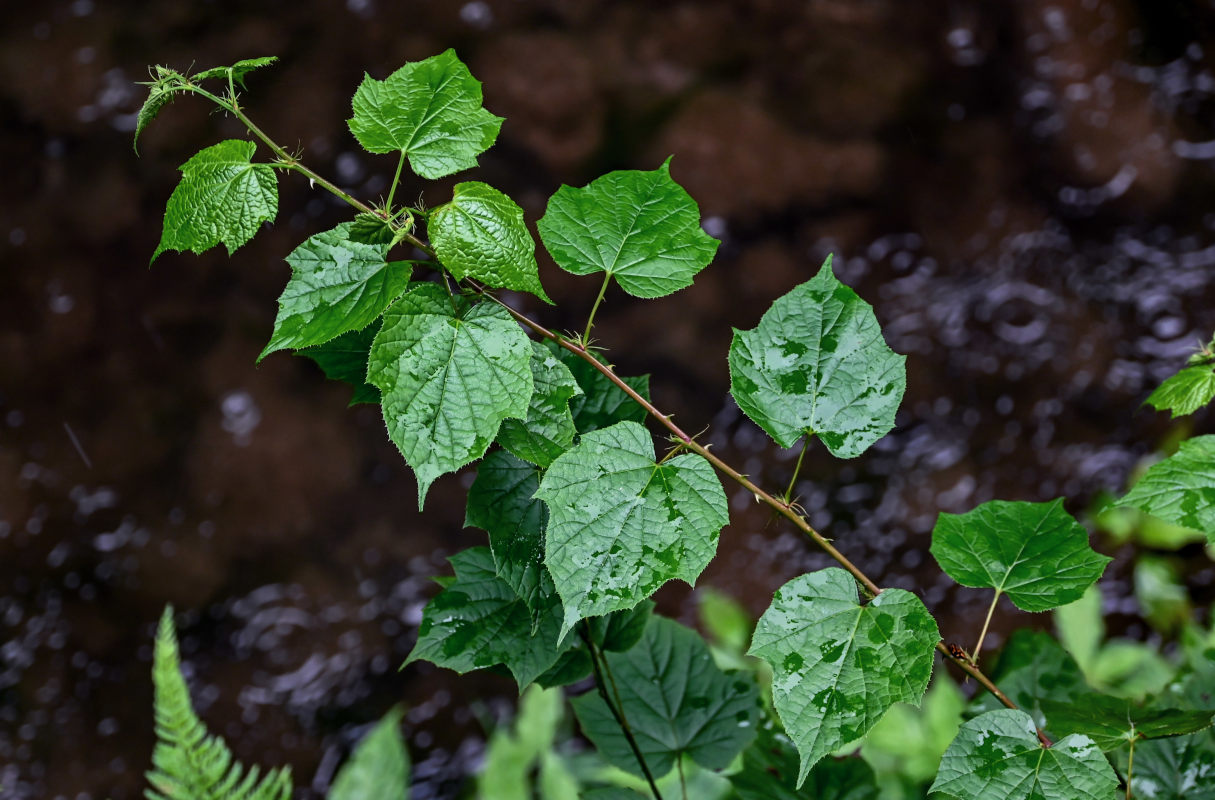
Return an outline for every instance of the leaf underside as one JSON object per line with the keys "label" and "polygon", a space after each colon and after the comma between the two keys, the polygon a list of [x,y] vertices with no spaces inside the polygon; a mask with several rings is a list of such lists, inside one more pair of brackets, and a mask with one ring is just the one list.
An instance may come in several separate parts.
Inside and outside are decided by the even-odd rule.
{"label": "leaf underside", "polygon": [[[669,772],[678,758],[685,754],[708,769],[723,769],[754,738],[759,709],[758,688],[748,676],[718,670],[704,641],[695,632],[668,618],[653,616],[639,642],[625,653],[607,653],[606,658],[615,680],[615,690],[626,719],[649,768],[657,778]],[[596,692],[589,692],[571,701],[581,727],[603,756],[615,766],[640,776],[642,771],[616,719]]]}
{"label": "leaf underside", "polygon": [[361,330],[347,332],[325,343],[296,351],[295,355],[307,357],[316,363],[328,378],[348,383],[354,390],[350,402],[351,406],[362,403],[379,404],[381,397],[380,390],[366,381],[370,348],[381,327],[378,321]]}

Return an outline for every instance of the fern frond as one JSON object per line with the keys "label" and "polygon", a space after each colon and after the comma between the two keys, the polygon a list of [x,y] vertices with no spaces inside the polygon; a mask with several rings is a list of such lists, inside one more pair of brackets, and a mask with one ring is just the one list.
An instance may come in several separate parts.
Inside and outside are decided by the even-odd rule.
{"label": "fern frond", "polygon": [[248,770],[235,759],[222,739],[208,734],[205,727],[192,708],[187,686],[180,670],[178,645],[171,606],[165,609],[157,632],[153,670],[157,743],[153,755],[153,768],[146,774],[151,787],[144,792],[148,800],[289,800],[292,789],[290,770],[286,768],[267,771],[261,781],[256,765]]}

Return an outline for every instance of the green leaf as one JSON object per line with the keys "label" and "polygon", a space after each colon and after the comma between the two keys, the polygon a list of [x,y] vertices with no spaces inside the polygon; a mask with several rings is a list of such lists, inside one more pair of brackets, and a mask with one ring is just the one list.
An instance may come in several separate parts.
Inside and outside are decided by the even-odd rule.
{"label": "green leaf", "polygon": [[1047,797],[1074,800],[1113,800],[1119,780],[1099,748],[1087,737],[1076,735],[1066,737],[1049,748],[1042,747],[1036,736],[1033,719],[1021,710],[1003,709],[987,713],[965,723],[942,760],[939,773],[930,791],[968,800],[1043,800]]}
{"label": "green leaf", "polygon": [[353,98],[353,116],[349,121],[350,130],[364,148],[373,153],[401,152],[407,156],[412,170],[422,178],[437,179],[477,165],[477,156],[491,146],[498,134],[503,119],[483,109],[481,83],[475,79],[451,49],[419,62],[408,62],[382,82],[366,75]]}
{"label": "green leaf", "polygon": [[1196,735],[1145,741],[1135,747],[1131,787],[1133,797],[1154,800],[1215,800],[1215,736],[1207,732]]}
{"label": "green leaf", "polygon": [[1209,542],[1215,544],[1215,435],[1204,435],[1183,441],[1178,452],[1150,467],[1140,480],[1116,505],[1130,506],[1174,524],[1201,531],[1207,535]]}
{"label": "green leaf", "polygon": [[338,773],[327,796],[329,800],[363,800],[374,797],[378,800],[407,800],[409,781],[409,757],[399,728],[401,715],[399,710],[393,710],[386,715],[359,744],[347,762]]}
{"label": "green leaf", "polygon": [[145,774],[151,787],[145,792],[148,800],[197,800],[201,798],[230,798],[234,800],[290,800],[292,789],[290,770],[286,768],[267,771],[260,781],[257,766],[247,769],[234,759],[221,737],[209,735],[192,707],[187,686],[181,673],[177,640],[171,608],[167,606],[160,621],[154,650],[153,673],[157,743],[153,753],[153,768]]}
{"label": "green leaf", "polygon": [[544,468],[571,446],[576,432],[574,421],[569,408],[570,399],[582,393],[570,370],[543,345],[533,342],[531,365],[534,389],[526,418],[522,420],[508,419],[504,421],[498,435],[498,441],[515,456]]}
{"label": "green leaf", "polygon": [[509,585],[497,576],[492,556],[488,548],[476,546],[450,557],[456,576],[424,609],[417,643],[404,664],[425,660],[460,673],[502,664],[512,673],[521,690],[555,664],[559,656],[561,611],[547,576],[542,574],[540,592],[550,600],[533,633],[532,613]]}
{"label": "green leaf", "polygon": [[540,590],[544,563],[543,541],[548,519],[548,511],[543,502],[533,497],[540,484],[540,470],[504,451],[496,450],[487,455],[479,464],[476,477],[468,493],[465,524],[487,531],[497,575],[507,583],[532,612],[537,621],[546,606]]}
{"label": "green leaf", "polygon": [[362,403],[380,404],[381,397],[379,389],[366,381],[370,349],[374,339],[381,327],[380,322],[374,322],[363,329],[345,333],[325,343],[296,351],[295,355],[307,357],[315,362],[329,379],[347,382],[354,390],[350,406]]}
{"label": "green leaf", "polygon": [[286,259],[292,270],[292,276],[278,300],[279,307],[271,339],[259,356],[259,361],[270,353],[285,349],[299,349],[325,343],[344,333],[362,330],[372,323],[408,286],[412,270],[411,262],[385,260],[390,246],[359,243],[350,239],[351,223],[342,223],[332,230],[314,235],[298,246]]}
{"label": "green leaf", "polygon": [[748,331],[735,330],[729,356],[732,395],[742,410],[781,446],[790,448],[804,435],[817,435],[835,457],[854,458],[891,430],[906,385],[905,356],[896,354],[886,344],[871,306],[833,276],[830,256],[816,277],[776,300],[755,329]]}
{"label": "green leaf", "polygon": [[652,600],[644,600],[633,608],[620,610],[604,616],[590,619],[589,624],[592,638],[602,650],[617,652],[624,652],[629,650],[640,641],[643,636],[656,605]]}
{"label": "green leaf", "polygon": [[452,201],[433,210],[427,222],[427,230],[439,261],[458,279],[471,277],[492,287],[529,292],[551,304],[540,283],[535,255],[535,243],[524,221],[522,209],[505,194],[481,182],[462,182],[454,187]]}
{"label": "green leaf", "polygon": [[639,298],[662,297],[692,284],[695,275],[710,263],[720,243],[701,230],[698,205],[669,175],[670,158],[654,171],[614,171],[579,189],[563,185],[549,200],[547,211],[537,225],[542,240],[558,265],[567,271],[581,276],[601,271],[613,276],[625,291]]}
{"label": "green leaf", "polygon": [[276,176],[270,165],[249,163],[256,147],[252,141],[227,140],[200,151],[179,168],[183,176],[167,203],[161,240],[152,258],[153,262],[165,250],[203,252],[223,242],[230,254],[251,239],[264,222],[274,220],[278,204]]}
{"label": "green leaf", "polygon": [[1172,418],[1191,414],[1210,403],[1215,397],[1215,366],[1208,361],[1197,365],[1188,366],[1164,381],[1144,402],[1158,410],[1170,410]]}
{"label": "green leaf", "polygon": [[[549,340],[546,345],[569,370],[582,390],[582,394],[571,398],[570,409],[578,433],[583,434],[625,421],[645,422],[647,411],[586,360]],[[644,398],[649,400],[649,375],[633,377],[623,377],[622,380]]]}
{"label": "green leaf", "polygon": [[804,800],[809,797],[818,800],[877,800],[880,796],[873,771],[865,761],[859,758],[827,759],[821,761],[810,771],[804,788],[799,790],[797,785],[799,756],[787,736],[768,725],[763,725],[755,741],[744,751],[741,769],[730,776],[730,780],[741,800]]}
{"label": "green leaf", "polygon": [[190,80],[195,83],[208,79],[216,78],[227,79],[230,73],[233,80],[240,85],[244,86],[244,77],[249,73],[261,67],[272,64],[277,61],[277,57],[272,56],[241,60],[230,66],[213,67],[190,76]]}
{"label": "green leaf", "polygon": [[684,454],[656,465],[652,440],[643,425],[624,422],[583,435],[579,444],[555,460],[546,472],[536,496],[549,505],[550,519],[546,535],[546,562],[565,608],[563,634],[581,619],[635,606],[669,580],[677,578],[692,584],[714,555],[720,530],[729,521],[726,496],[710,464],[698,455]]}
{"label": "green leaf", "polygon": [[773,704],[802,757],[797,786],[823,756],[864,735],[896,701],[919,704],[932,672],[934,647],[940,638],[936,623],[918,598],[906,591],[888,588],[866,605],[859,605],[854,578],[841,568],[829,568],[795,578],[776,592],[772,603],[758,622],[749,653],[767,661],[773,668]]}
{"label": "green leaf", "polygon": [[[605,657],[614,680],[613,702],[618,697],[622,712],[652,773],[658,778],[671,770],[677,758],[685,754],[709,769],[724,769],[754,737],[759,709],[758,690],[753,681],[739,674],[722,672],[714,663],[705,643],[695,632],[667,618],[652,616],[638,645],[623,653],[608,653]],[[637,775],[643,774],[621,728],[597,692],[590,692],[571,701],[582,729],[609,763]]]}
{"label": "green leaf", "polygon": [[1074,695],[1067,701],[1042,700],[1042,709],[1046,716],[1049,728],[1055,734],[1082,734],[1090,738],[1104,751],[1112,751],[1129,742],[1190,734],[1210,727],[1215,711],[1191,711],[1169,708],[1147,708],[1138,706],[1127,700],[1094,693]]}
{"label": "green leaf", "polygon": [[362,212],[357,214],[351,224],[348,235],[351,241],[372,245],[385,245],[394,246],[402,241],[411,230],[411,224],[405,224],[398,228],[394,228],[392,223],[375,213]]}
{"label": "green leaf", "polygon": [[584,679],[592,673],[592,664],[588,651],[579,644],[573,644],[562,653],[552,667],[535,679],[536,683],[545,689],[570,685]]}
{"label": "green leaf", "polygon": [[496,435],[503,419],[526,416],[532,390],[529,338],[503,308],[493,303],[471,304],[463,298],[454,301],[440,285],[424,283],[411,290],[385,312],[383,327],[372,344],[367,379],[381,390],[383,412],[389,435],[417,476],[420,508],[430,484],[440,475],[451,472],[482,456]]}
{"label": "green leaf", "polygon": [[746,652],[754,630],[755,621],[744,607],[736,600],[725,593],[708,586],[703,586],[697,590],[698,612],[697,617],[700,628],[705,631],[710,642],[734,656],[741,656]]}
{"label": "green leaf", "polygon": [[977,588],[992,588],[1007,595],[1018,608],[1032,612],[1046,611],[1075,601],[1100,578],[1111,559],[1091,550],[1087,531],[1064,510],[1062,498],[1045,503],[990,501],[964,514],[941,513],[932,534],[931,552],[943,570],[961,585]]}
{"label": "green leaf", "polygon": [[[1042,710],[1042,703],[1053,700],[1064,701],[1090,691],[1078,665],[1053,637],[1044,632],[1021,629],[1014,632],[1001,652],[991,677],[1004,693],[1020,707],[1031,715],[1037,726],[1045,726],[1045,716]],[[975,715],[1004,708],[994,696],[987,693],[979,693],[972,704],[971,711]]]}

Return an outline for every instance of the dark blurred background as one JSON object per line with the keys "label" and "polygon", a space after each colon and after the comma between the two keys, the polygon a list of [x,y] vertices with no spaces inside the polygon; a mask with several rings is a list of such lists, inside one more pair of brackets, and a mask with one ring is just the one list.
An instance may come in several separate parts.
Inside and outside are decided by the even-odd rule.
{"label": "dark blurred background", "polygon": [[[839,276],[873,303],[891,346],[908,356],[908,389],[895,431],[859,460],[838,462],[812,447],[798,492],[813,521],[884,585],[919,589],[948,638],[972,640],[988,596],[949,585],[926,552],[934,516],[989,500],[1066,498],[1081,516],[1105,489],[1116,491],[1176,426],[1139,403],[1215,326],[1215,3],[1174,0],[782,0],[674,2],[425,2],[133,3],[49,0],[6,4],[0,36],[0,141],[5,189],[0,201],[0,793],[2,798],[137,798],[152,746],[149,664],[152,625],[166,602],[176,604],[201,713],[244,759],[293,764],[299,786],[322,790],[361,725],[404,702],[418,798],[453,797],[482,752],[482,717],[510,707],[514,684],[489,674],[461,679],[423,664],[397,673],[444,557],[483,538],[462,528],[465,475],[441,479],[418,515],[412,477],[385,435],[377,407],[344,408],[350,390],[325,381],[311,362],[280,354],[255,367],[289,271],[282,257],[305,237],[347,218],[349,211],[299,178],[284,176],[278,223],[235,254],[167,255],[147,269],[178,166],[199,148],[244,131],[189,97],[165,109],[133,155],[130,141],[148,63],[200,68],[273,53],[282,63],[249,76],[248,111],[275,139],[305,149],[305,162],[366,199],[385,192],[396,159],[363,154],[346,128],[350,97],[365,70],[380,79],[402,64],[454,47],[484,83],[486,107],[508,119],[480,169],[426,186],[409,178],[397,196],[442,203],[456,180],[477,177],[515,196],[533,224],[559,183],[581,185],[610,168],[653,168],[674,153],[673,174],[701,204],[706,229],[723,241],[717,260],[687,291],[645,304],[611,290],[596,333],[624,373],[652,372],[655,399],[761,482],[783,489],[797,454],[774,449],[727,397],[729,327],[751,328],[773,299],[812,275],[830,251]],[[759,614],[779,583],[826,560],[730,486],[735,515],[706,578]],[[600,281],[566,275],[543,259],[540,274],[558,309],[518,300],[554,328],[579,328]],[[1113,630],[1153,642],[1127,586],[1132,547],[1098,535],[1096,546],[1117,558],[1103,584]],[[1210,603],[1213,569],[1197,544],[1178,552],[1195,600]],[[682,585],[661,594],[663,611],[688,619],[694,598]],[[1003,608],[993,645],[1013,626],[1050,622]]]}

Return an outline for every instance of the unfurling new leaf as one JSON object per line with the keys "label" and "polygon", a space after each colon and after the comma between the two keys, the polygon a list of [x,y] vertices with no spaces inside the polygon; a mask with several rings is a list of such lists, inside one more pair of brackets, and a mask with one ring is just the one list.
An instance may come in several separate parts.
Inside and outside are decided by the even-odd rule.
{"label": "unfurling new leaf", "polygon": [[782,447],[791,448],[803,435],[819,437],[835,457],[854,458],[891,430],[906,385],[905,358],[887,347],[871,306],[835,278],[829,257],[816,277],[776,300],[755,329],[748,331],[735,330],[729,356],[732,395],[741,409]]}
{"label": "unfurling new leaf", "polygon": [[715,554],[719,532],[728,521],[727,499],[711,466],[700,455],[684,454],[656,465],[652,440],[644,427],[634,422],[624,422],[584,435],[578,444],[551,464],[536,495],[549,506],[550,518],[546,536],[546,562],[565,607],[564,633],[581,619],[631,607],[650,596],[663,583],[676,578],[692,584]]}
{"label": "unfurling new leaf", "polygon": [[977,588],[990,588],[1007,595],[1015,605],[1025,611],[1042,612],[1075,601],[1100,578],[1111,559],[1092,550],[1086,530],[1064,510],[1062,498],[1047,503],[990,501],[964,514],[941,513],[932,534],[931,552],[944,571],[960,585]]}
{"label": "unfurling new leaf", "polygon": [[886,589],[866,605],[859,605],[856,583],[851,575],[840,568],[829,568],[795,578],[776,592],[772,604],[758,621],[749,654],[765,659],[774,669],[773,702],[786,730],[802,757],[797,784],[800,788],[811,768],[825,755],[865,735],[896,701],[919,705],[931,675],[935,644],[941,639],[935,622],[920,600],[906,590]]}
{"label": "unfurling new leaf", "polygon": [[162,238],[152,257],[153,262],[165,250],[203,252],[223,242],[230,254],[254,236],[264,222],[273,220],[277,212],[277,182],[273,169],[267,164],[252,164],[251,159],[256,147],[252,141],[227,140],[200,151],[179,168],[183,177],[169,199],[164,218]]}
{"label": "unfurling new leaf", "polygon": [[465,299],[453,299],[441,286],[422,283],[406,293],[385,312],[383,326],[372,345],[367,379],[381,390],[383,414],[390,436],[417,477],[420,508],[431,483],[442,474],[452,472],[482,456],[497,434],[503,418],[525,418],[532,393],[531,344],[525,333],[503,308],[491,302],[471,304]]}
{"label": "unfurling new leaf", "polygon": [[625,291],[639,298],[661,297],[690,285],[694,277],[712,260],[719,243],[701,229],[698,205],[669,175],[670,159],[654,171],[614,171],[581,188],[562,186],[550,199],[546,213],[537,224],[542,240],[558,266],[580,276],[602,271],[614,277]]}
{"label": "unfurling new leaf", "polygon": [[381,82],[366,74],[353,99],[353,116],[349,121],[350,130],[366,150],[373,153],[403,152],[415,174],[428,179],[440,178],[477,165],[477,156],[493,145],[503,120],[482,108],[481,83],[475,79],[451,49],[419,62],[409,62]]}

